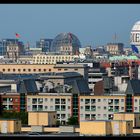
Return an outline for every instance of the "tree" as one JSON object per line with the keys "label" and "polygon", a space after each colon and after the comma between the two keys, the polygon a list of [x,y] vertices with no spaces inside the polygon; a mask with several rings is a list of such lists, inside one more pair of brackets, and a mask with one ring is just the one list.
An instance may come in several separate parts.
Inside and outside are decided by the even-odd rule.
{"label": "tree", "polygon": [[78,125],[79,124],[78,119],[78,117],[73,117],[73,116],[69,118],[68,117],[68,121],[67,124],[70,125]]}
{"label": "tree", "polygon": [[11,119],[20,119],[22,124],[28,124],[28,114],[29,113],[25,112],[21,111],[23,112],[3,112],[1,116],[0,117],[0,118]]}

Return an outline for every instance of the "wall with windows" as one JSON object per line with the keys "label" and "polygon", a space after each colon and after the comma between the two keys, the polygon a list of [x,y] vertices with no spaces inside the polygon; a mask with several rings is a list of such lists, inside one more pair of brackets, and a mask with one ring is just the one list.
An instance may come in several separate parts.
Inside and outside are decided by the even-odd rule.
{"label": "wall with windows", "polygon": [[45,94],[44,92],[44,95],[27,95],[27,109],[28,113],[30,111],[57,111],[57,120],[61,122],[63,124],[65,124],[68,120],[68,118],[70,118],[72,114],[72,95],[67,93],[64,95],[65,94],[60,95],[55,93],[49,94],[50,93]]}
{"label": "wall with windows", "polygon": [[113,95],[115,96],[80,96],[79,99],[80,100],[79,103],[79,113],[80,111],[79,117],[80,115],[79,119],[82,120],[112,120],[113,118],[114,111],[115,112],[125,112],[125,96],[117,96]]}

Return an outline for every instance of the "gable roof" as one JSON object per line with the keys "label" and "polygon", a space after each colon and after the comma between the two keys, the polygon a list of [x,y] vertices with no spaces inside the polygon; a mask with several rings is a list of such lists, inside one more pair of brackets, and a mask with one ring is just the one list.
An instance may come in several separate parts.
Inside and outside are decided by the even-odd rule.
{"label": "gable roof", "polygon": [[136,79],[133,79],[129,81],[127,86],[126,93],[126,94],[139,95],[140,95],[140,80]]}

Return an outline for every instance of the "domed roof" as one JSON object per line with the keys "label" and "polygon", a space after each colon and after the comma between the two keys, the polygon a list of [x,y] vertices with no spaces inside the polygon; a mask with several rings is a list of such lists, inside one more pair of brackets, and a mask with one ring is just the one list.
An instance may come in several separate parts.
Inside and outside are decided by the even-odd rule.
{"label": "domed roof", "polygon": [[138,21],[133,25],[132,30],[140,30],[140,21]]}
{"label": "domed roof", "polygon": [[74,34],[70,33],[61,33],[57,35],[54,39],[52,43],[52,49],[54,50],[58,50],[56,49],[62,46],[70,46],[70,45],[74,47],[79,48],[81,47],[81,44],[79,40]]}

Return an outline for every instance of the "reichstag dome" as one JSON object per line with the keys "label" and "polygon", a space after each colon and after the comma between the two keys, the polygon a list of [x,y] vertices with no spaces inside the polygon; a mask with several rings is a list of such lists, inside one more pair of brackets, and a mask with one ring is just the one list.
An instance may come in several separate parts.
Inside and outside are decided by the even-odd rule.
{"label": "reichstag dome", "polygon": [[81,47],[81,44],[79,40],[74,34],[70,33],[61,33],[57,35],[54,39],[52,43],[51,50],[53,52],[58,52],[62,54],[77,54],[75,53],[79,52],[79,48]]}

